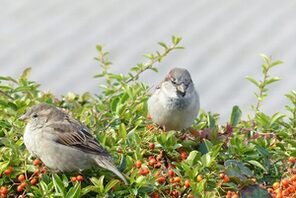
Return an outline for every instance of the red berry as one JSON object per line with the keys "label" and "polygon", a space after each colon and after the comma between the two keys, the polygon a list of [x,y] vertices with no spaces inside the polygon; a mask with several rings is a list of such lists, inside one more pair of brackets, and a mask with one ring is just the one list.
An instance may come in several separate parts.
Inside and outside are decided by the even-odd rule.
{"label": "red berry", "polygon": [[30,184],[34,186],[35,185],[37,184],[38,180],[36,178],[32,178],[34,179],[31,179]]}
{"label": "red berry", "polygon": [[6,175],[10,175],[14,170],[14,168],[10,166],[9,168],[2,172]]}
{"label": "red berry", "polygon": [[18,176],[18,181],[22,182],[23,181],[25,180],[25,176],[22,174]]}
{"label": "red berry", "polygon": [[144,176],[150,173],[149,169],[148,168],[144,168],[140,170],[139,173],[139,174]]}
{"label": "red berry", "polygon": [[135,167],[139,169],[140,167],[141,169],[142,164],[143,163],[139,160],[138,159],[135,163]]}
{"label": "red berry", "polygon": [[288,187],[289,183],[290,182],[286,179],[283,179],[281,182],[282,186],[287,187]]}
{"label": "red berry", "polygon": [[157,180],[159,184],[163,184],[165,181],[165,177],[159,177]]}
{"label": "red berry", "polygon": [[38,159],[35,159],[33,162],[34,167],[35,166],[39,166],[41,163],[42,162]]}
{"label": "red berry", "polygon": [[223,179],[224,182],[227,183],[231,180],[230,179],[226,174]]}
{"label": "red berry", "polygon": [[168,174],[170,177],[174,177],[175,176],[175,172],[171,169],[168,170]]}
{"label": "red berry", "polygon": [[77,181],[82,182],[84,179],[85,178],[81,175],[79,175],[76,177]]}
{"label": "red berry", "polygon": [[18,186],[17,187],[17,191],[19,192],[23,191],[23,187],[20,185]]}
{"label": "red berry", "polygon": [[149,147],[152,151],[155,147],[155,144],[153,143],[149,143]]}
{"label": "red berry", "polygon": [[188,156],[187,152],[186,151],[182,151],[180,155],[182,160],[186,160]]}
{"label": "red berry", "polygon": [[190,180],[186,179],[184,183],[184,186],[187,188],[191,187],[190,186]]}
{"label": "red berry", "polygon": [[153,193],[151,198],[159,198],[159,196],[160,198],[159,193],[155,192]]}
{"label": "red berry", "polygon": [[70,178],[71,182],[76,182],[77,181],[77,177],[72,177]]}

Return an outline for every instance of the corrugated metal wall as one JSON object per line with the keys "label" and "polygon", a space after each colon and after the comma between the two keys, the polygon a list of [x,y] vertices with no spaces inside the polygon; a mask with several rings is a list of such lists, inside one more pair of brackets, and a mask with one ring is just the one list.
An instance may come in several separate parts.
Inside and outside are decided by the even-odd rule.
{"label": "corrugated metal wall", "polygon": [[250,110],[250,105],[255,102],[253,95],[254,87],[244,79],[246,75],[260,76],[260,66],[262,62],[259,54],[264,53],[285,61],[284,65],[274,69],[273,74],[284,79],[271,87],[270,96],[264,104],[264,110],[270,113],[277,111],[283,111],[283,106],[287,101],[283,95],[291,89],[295,89],[296,81],[296,4],[294,0],[279,1],[273,0],[250,1],[238,0],[189,0],[185,1],[175,0],[131,0],[127,1],[117,0],[59,1],[61,0],[41,1],[34,0],[20,1],[1,0],[0,13],[0,75],[7,75],[18,76],[25,67],[29,66],[33,67],[32,79],[42,83],[42,89],[52,91],[57,94],[64,94],[69,91],[81,93],[85,91],[100,92],[97,86],[99,80],[91,78],[100,69],[93,58],[96,54],[95,45],[99,43],[105,45],[106,49],[110,51],[114,72],[124,72],[130,67],[145,59],[141,55],[156,50],[158,41],[168,41],[171,35],[182,36],[185,49],[174,53],[159,65],[159,73],[146,73],[142,79],[150,85],[154,84],[151,79],[157,84],[171,67],[182,66],[189,69],[200,92],[202,106],[206,111],[220,112],[224,122],[229,116],[232,105],[239,104],[245,112]]}

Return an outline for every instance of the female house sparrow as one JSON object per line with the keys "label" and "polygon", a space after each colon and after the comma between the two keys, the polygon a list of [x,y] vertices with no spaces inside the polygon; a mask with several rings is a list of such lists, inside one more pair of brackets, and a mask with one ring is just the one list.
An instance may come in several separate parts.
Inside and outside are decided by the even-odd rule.
{"label": "female house sparrow", "polygon": [[148,102],[148,111],[152,118],[152,121],[164,128],[164,130],[180,130],[188,128],[193,122],[196,117],[197,117],[200,106],[198,94],[194,87],[190,74],[186,69],[180,68],[175,68],[170,70],[164,80],[157,86],[155,91],[149,99]]}
{"label": "female house sparrow", "polygon": [[109,170],[116,174],[119,177],[127,184],[125,177],[119,171],[112,162],[111,156],[98,142],[91,134],[89,129],[81,123],[57,108],[48,104],[37,104],[30,109],[19,119],[28,121],[24,134],[24,144],[31,154],[40,158],[47,167],[55,171],[68,172],[75,171],[79,171],[90,168],[96,165]]}

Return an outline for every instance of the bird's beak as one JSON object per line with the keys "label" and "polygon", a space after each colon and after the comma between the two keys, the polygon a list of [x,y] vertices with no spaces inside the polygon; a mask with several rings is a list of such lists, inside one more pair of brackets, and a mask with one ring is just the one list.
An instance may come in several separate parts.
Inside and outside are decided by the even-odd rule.
{"label": "bird's beak", "polygon": [[24,121],[28,119],[26,118],[28,118],[26,114],[25,114],[19,117],[20,122],[21,121]]}
{"label": "bird's beak", "polygon": [[177,86],[176,87],[177,91],[181,93],[182,94],[184,94],[186,92],[186,88],[187,88],[183,83]]}

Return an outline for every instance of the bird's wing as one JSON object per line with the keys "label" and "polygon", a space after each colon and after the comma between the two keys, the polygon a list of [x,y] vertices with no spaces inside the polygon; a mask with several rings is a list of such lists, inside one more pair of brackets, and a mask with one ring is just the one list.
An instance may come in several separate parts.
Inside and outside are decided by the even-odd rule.
{"label": "bird's wing", "polygon": [[56,133],[57,137],[56,142],[57,142],[64,145],[76,148],[88,153],[105,156],[107,157],[111,157],[109,153],[103,148],[95,138],[91,135],[90,130],[81,123],[80,122],[69,117],[66,117],[63,121],[57,122],[52,123],[48,125],[48,127],[53,128]]}

